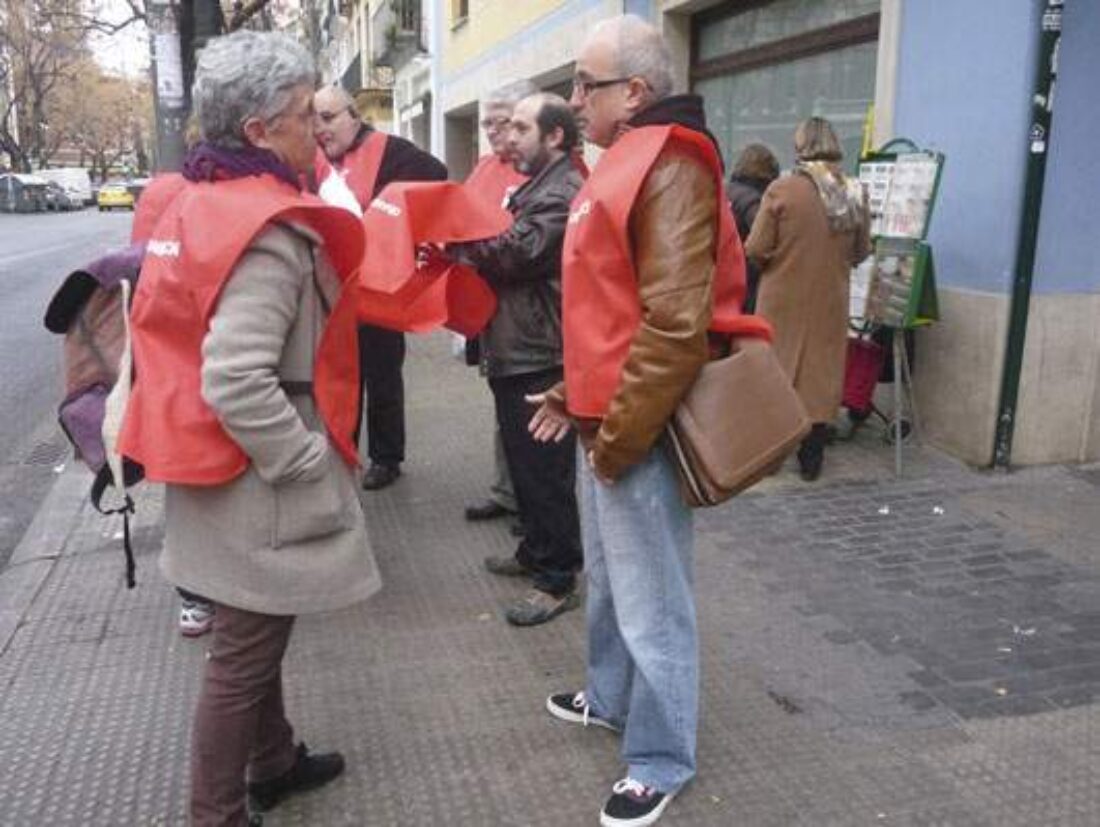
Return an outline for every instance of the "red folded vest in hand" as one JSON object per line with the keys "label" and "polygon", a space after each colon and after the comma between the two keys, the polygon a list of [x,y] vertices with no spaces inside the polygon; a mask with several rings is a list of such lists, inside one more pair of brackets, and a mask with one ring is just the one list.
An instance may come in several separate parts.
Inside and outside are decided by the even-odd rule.
{"label": "red folded vest in hand", "polygon": [[394,294],[360,287],[358,293],[358,316],[361,322],[407,332],[427,332],[443,326],[467,337],[473,337],[483,329],[496,310],[496,297],[492,290],[474,270],[464,265],[436,262],[421,270],[417,271]]}
{"label": "red folded vest in hand", "polygon": [[359,276],[360,296],[359,309],[362,322],[417,333],[444,326],[470,337],[478,333],[490,319],[496,308],[495,295],[475,271],[465,266],[436,261],[423,268],[417,268],[417,246],[424,243],[441,244],[479,240],[497,236],[511,225],[511,217],[506,211],[482,200],[454,182],[396,182],[385,187],[364,214],[363,221],[369,242]]}

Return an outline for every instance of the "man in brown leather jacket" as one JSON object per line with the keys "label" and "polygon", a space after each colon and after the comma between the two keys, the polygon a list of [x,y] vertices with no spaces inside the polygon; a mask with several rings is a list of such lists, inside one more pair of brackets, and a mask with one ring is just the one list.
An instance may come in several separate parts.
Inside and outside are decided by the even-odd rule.
{"label": "man in brown leather jacket", "polygon": [[[661,442],[666,423],[708,357],[708,337],[717,249],[718,209],[729,209],[714,171],[661,128],[673,124],[707,135],[700,98],[688,95],[671,96],[670,59],[658,31],[637,17],[624,15],[597,26],[577,56],[572,101],[586,138],[607,150],[573,204],[564,252],[564,296],[565,382],[530,401],[541,403],[529,427],[536,440],[559,439],[572,423],[578,428],[583,452],[577,468],[583,542],[587,575],[588,666],[585,689],[549,696],[546,709],[559,720],[621,731],[625,776],[615,784],[601,814],[601,825],[647,825],[655,822],[673,797],[694,776],[698,696],[698,661],[692,563],[692,518],[679,493],[676,471]],[[624,252],[600,240],[617,228],[613,217],[629,206],[622,234]],[[638,166],[636,149],[661,147],[650,167]],[[605,388],[593,387],[594,377],[608,377]],[[606,372],[609,358],[622,368]]]}

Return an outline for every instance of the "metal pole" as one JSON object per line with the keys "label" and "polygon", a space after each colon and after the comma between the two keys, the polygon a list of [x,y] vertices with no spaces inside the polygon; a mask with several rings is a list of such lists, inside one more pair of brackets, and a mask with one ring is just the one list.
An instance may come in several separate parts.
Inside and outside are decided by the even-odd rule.
{"label": "metal pole", "polygon": [[1063,0],[1045,0],[1041,12],[1038,65],[1032,96],[1032,116],[1028,138],[1029,149],[1021,214],[1005,361],[1002,377],[993,459],[993,466],[1006,469],[1010,466],[1020,379],[1022,368],[1044,186],[1047,155],[1050,139],[1059,45],[1061,35]]}
{"label": "metal pole", "polygon": [[184,155],[184,127],[187,115],[179,26],[178,6],[171,0],[149,0],[147,7],[148,27],[150,31],[156,124],[156,172],[173,171],[181,168]]}
{"label": "metal pole", "polygon": [[903,424],[901,357],[899,353],[899,348],[904,347],[903,336],[903,330],[897,327],[893,332],[892,342],[893,358],[894,433],[895,453],[895,475],[901,478],[903,462],[902,456]]}

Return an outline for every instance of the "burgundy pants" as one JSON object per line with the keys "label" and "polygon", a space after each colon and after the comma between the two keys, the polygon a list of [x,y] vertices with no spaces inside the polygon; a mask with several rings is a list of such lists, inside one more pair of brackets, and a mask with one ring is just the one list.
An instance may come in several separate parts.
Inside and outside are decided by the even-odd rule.
{"label": "burgundy pants", "polygon": [[281,665],[295,617],[258,614],[217,603],[213,632],[192,732],[191,775],[191,822],[194,827],[240,827],[247,824],[246,780],[265,781],[286,772],[294,762],[293,731],[284,714],[281,675]]}

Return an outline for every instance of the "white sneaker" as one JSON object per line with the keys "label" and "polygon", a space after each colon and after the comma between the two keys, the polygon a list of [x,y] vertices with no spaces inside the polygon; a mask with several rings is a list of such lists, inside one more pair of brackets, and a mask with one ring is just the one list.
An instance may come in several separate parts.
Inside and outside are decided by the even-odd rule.
{"label": "white sneaker", "polygon": [[186,637],[196,637],[204,635],[212,629],[215,615],[215,609],[212,603],[187,599],[182,599],[179,624],[181,634]]}

